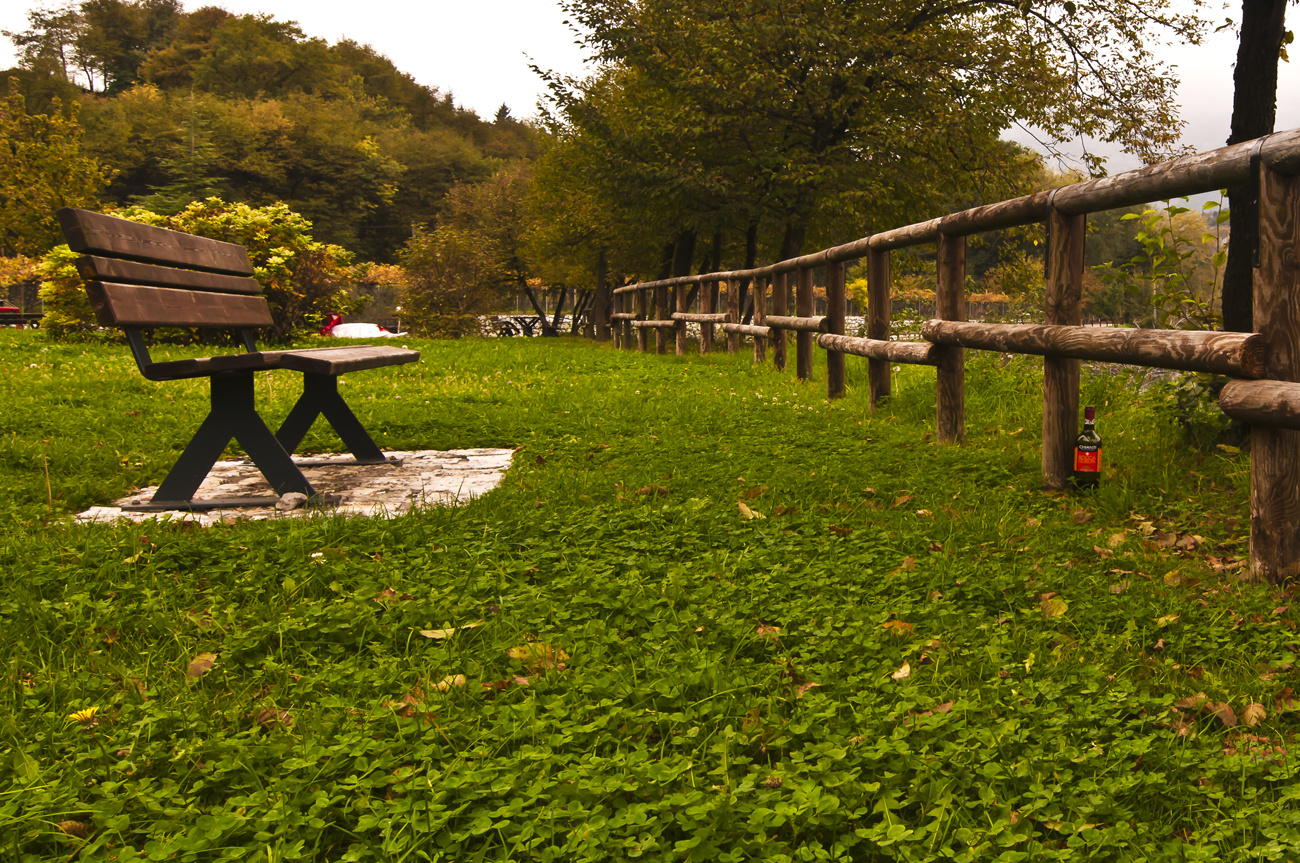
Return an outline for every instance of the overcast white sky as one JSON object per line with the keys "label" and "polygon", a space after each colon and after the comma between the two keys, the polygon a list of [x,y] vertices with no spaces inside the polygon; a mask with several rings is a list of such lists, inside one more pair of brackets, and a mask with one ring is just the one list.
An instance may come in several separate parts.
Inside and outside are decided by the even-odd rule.
{"label": "overcast white sky", "polygon": [[[268,12],[278,19],[296,21],[306,34],[333,42],[345,37],[373,46],[419,82],[453,94],[455,101],[489,119],[503,102],[519,118],[532,116],[543,87],[529,64],[571,75],[582,75],[583,56],[556,0],[430,0],[418,4],[405,0],[227,0],[188,0],[186,8],[192,9],[209,2],[237,13]],[[1187,122],[1183,140],[1199,151],[1222,147],[1229,130],[1236,37],[1230,29],[1211,36],[1203,46],[1161,47],[1159,56],[1180,68],[1182,116]],[[1300,127],[1300,62],[1283,63],[1279,83],[1278,130]],[[0,4],[0,30],[25,30],[27,10],[45,5],[41,0],[11,0]],[[1136,160],[1094,146],[1090,149],[1110,156],[1109,169],[1112,173],[1137,166]],[[15,64],[11,43],[0,37],[0,69]],[[1227,13],[1207,12],[1207,17],[1221,21]],[[1300,9],[1291,9],[1293,20],[1300,14]]]}

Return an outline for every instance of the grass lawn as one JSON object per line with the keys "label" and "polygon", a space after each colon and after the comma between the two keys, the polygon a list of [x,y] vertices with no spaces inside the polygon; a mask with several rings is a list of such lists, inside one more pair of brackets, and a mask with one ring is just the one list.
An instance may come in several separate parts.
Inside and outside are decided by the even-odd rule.
{"label": "grass lawn", "polygon": [[[381,520],[312,519],[195,529],[174,525],[73,526],[68,514],[161,479],[206,409],[206,381],[154,384],[139,377],[124,346],[51,345],[32,332],[0,332],[0,860],[343,860],[1293,860],[1300,856],[1296,642],[1290,594],[1234,577],[1248,545],[1248,455],[1229,450],[1190,451],[1158,393],[1140,393],[1128,375],[1085,376],[1083,403],[1097,405],[1107,464],[1101,491],[1079,497],[1040,490],[1041,362],[968,353],[967,445],[935,445],[933,370],[902,367],[889,405],[870,414],[863,361],[849,359],[849,397],[827,403],[822,368],[808,385],[737,356],[655,357],[564,339],[419,342],[420,365],[347,375],[343,389],[382,446],[397,448],[521,447],[502,487],[470,505]],[[261,375],[258,395],[273,426],[297,396],[294,374]],[[308,447],[335,448],[320,431]]]}

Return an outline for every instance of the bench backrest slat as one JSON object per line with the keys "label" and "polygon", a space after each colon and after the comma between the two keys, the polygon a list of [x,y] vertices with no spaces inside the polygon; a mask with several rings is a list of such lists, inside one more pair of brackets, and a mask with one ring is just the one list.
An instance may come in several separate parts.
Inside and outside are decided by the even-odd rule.
{"label": "bench backrest slat", "polygon": [[61,208],[57,212],[65,237],[73,251],[88,254],[101,254],[151,263],[196,269],[239,276],[249,276],[253,272],[246,250],[242,246],[72,208]]}
{"label": "bench backrest slat", "polygon": [[97,281],[87,284],[87,291],[100,324],[104,326],[129,327],[152,327],[156,326],[238,328],[270,326],[273,322],[266,300],[263,296],[240,295],[107,283]]}
{"label": "bench backrest slat", "polygon": [[180,269],[98,256],[81,256],[76,263],[79,274],[87,281],[99,281],[216,292],[220,293],[261,294],[261,286],[254,278]]}

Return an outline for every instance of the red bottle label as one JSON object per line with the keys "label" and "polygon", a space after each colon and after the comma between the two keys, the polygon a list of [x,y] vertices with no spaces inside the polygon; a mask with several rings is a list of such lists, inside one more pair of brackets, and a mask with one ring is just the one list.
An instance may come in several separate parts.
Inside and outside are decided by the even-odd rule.
{"label": "red bottle label", "polygon": [[1077,472],[1099,472],[1100,468],[1100,448],[1085,450],[1081,448],[1076,448],[1074,463],[1074,470]]}

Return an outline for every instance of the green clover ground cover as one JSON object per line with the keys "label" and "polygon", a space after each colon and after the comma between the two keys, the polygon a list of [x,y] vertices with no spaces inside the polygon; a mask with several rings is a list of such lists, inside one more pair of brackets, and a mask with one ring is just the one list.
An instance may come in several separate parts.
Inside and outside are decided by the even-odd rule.
{"label": "green clover ground cover", "polygon": [[[643,357],[566,339],[422,343],[419,366],[347,376],[345,390],[384,447],[522,446],[501,488],[470,505],[385,520],[309,519],[195,530],[173,525],[73,526],[67,514],[161,478],[206,407],[204,383],[157,385],[140,380],[121,346],[55,346],[25,333],[0,333],[0,515],[0,850],[4,859],[158,860],[1286,860],[1300,855],[1294,614],[1288,593],[1235,578],[1248,538],[1246,454],[1190,452],[1153,394],[1138,394],[1129,376],[1085,376],[1084,403],[1097,404],[1108,466],[1102,491],[1082,498],[1041,491],[1038,452],[1041,364],[970,354],[966,446],[933,444],[933,371],[901,368],[891,403],[873,416],[865,403],[865,367],[850,361],[850,397],[829,405],[821,381],[805,384],[739,357]],[[263,376],[258,392],[273,423],[289,409],[297,382],[288,374]]]}

